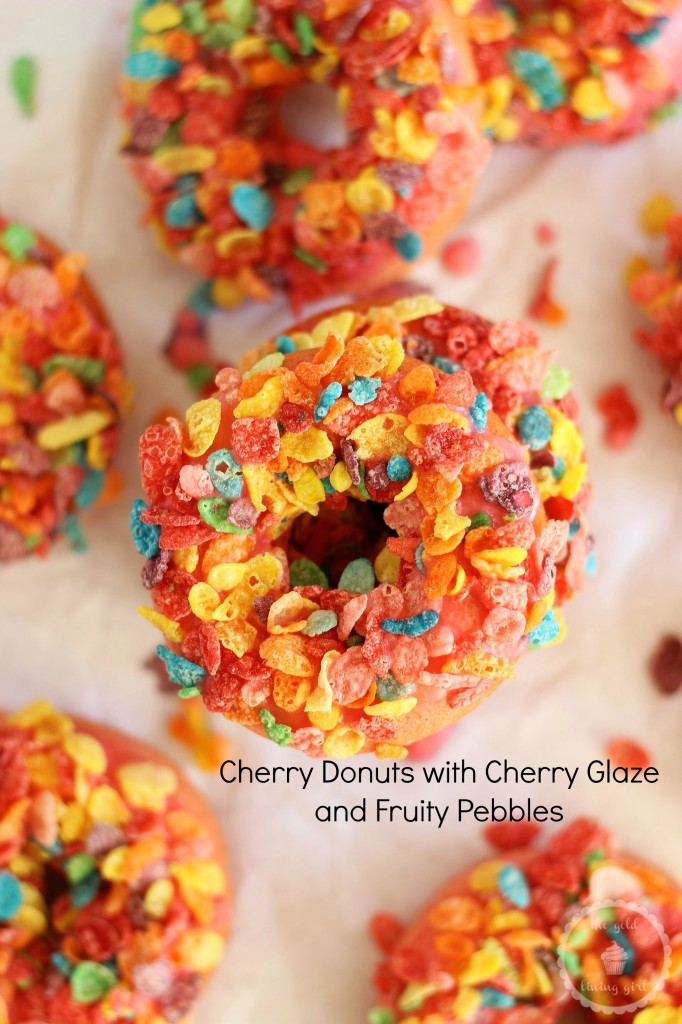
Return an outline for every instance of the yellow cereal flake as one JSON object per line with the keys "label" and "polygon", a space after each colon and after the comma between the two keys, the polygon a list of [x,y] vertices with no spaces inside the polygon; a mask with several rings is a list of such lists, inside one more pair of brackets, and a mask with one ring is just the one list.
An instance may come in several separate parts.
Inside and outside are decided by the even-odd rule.
{"label": "yellow cereal flake", "polygon": [[219,428],[221,419],[221,405],[217,398],[209,398],[195,403],[187,410],[185,436],[183,448],[186,454],[192,457],[198,457],[204,454],[211,445],[215,438]]}
{"label": "yellow cereal flake", "polygon": [[103,746],[95,737],[82,733],[71,733],[64,742],[64,749],[76,764],[80,765],[88,772],[95,775],[102,775],[107,769],[107,757]]}
{"label": "yellow cereal flake", "polygon": [[178,882],[182,888],[192,889],[205,896],[220,896],[226,889],[226,879],[223,870],[216,862],[209,860],[199,860],[171,865],[170,873]]}
{"label": "yellow cereal flake", "polygon": [[299,434],[286,434],[282,437],[281,446],[281,452],[288,457],[304,463],[309,463],[328,458],[333,452],[333,444],[325,432],[313,426],[307,430]]}
{"label": "yellow cereal flake", "polygon": [[205,622],[211,621],[214,613],[221,603],[220,597],[216,590],[208,583],[200,582],[193,585],[189,592],[188,599],[191,610],[198,618]]}
{"label": "yellow cereal flake", "polygon": [[163,920],[167,914],[175,894],[175,890],[173,884],[170,879],[166,878],[157,879],[150,885],[145,894],[143,902],[144,909],[147,914],[156,920]]}
{"label": "yellow cereal flake", "polygon": [[482,997],[480,993],[477,989],[471,987],[461,986],[453,1003],[452,1011],[456,1021],[466,1021],[471,1019],[477,1013],[482,1001]]}
{"label": "yellow cereal flake", "polygon": [[371,418],[358,426],[349,435],[349,440],[355,444],[357,457],[362,461],[371,457],[375,459],[387,459],[394,455],[405,455],[411,445],[405,436],[405,430],[408,426],[408,421],[404,416],[394,413],[386,413]]}
{"label": "yellow cereal flake", "polygon": [[185,967],[203,974],[213,971],[217,966],[222,956],[224,945],[224,938],[218,932],[196,928],[185,931],[173,950],[174,958]]}
{"label": "yellow cereal flake", "polygon": [[222,563],[211,568],[207,576],[207,582],[211,587],[221,591],[228,591],[233,589],[240,583],[247,571],[248,563]]}
{"label": "yellow cereal flake", "polygon": [[50,701],[46,700],[41,700],[32,703],[13,713],[8,716],[8,722],[22,729],[32,729],[54,714],[55,710]]}
{"label": "yellow cereal flake", "polygon": [[340,656],[339,651],[327,651],[322,659],[318,676],[316,689],[311,693],[305,704],[305,711],[309,714],[313,712],[329,713],[332,708],[332,691],[328,673]]}
{"label": "yellow cereal flake", "polygon": [[279,375],[268,379],[257,393],[249,398],[242,399],[234,409],[234,418],[240,418],[249,417],[264,418],[272,416],[279,410],[283,400],[284,391],[282,379]]}
{"label": "yellow cereal flake", "polygon": [[166,808],[167,798],[177,791],[178,783],[177,773],[170,767],[152,762],[138,762],[125,765],[118,769],[117,776],[125,798],[133,807],[160,813]]}
{"label": "yellow cereal flake", "polygon": [[139,615],[161,631],[165,638],[170,642],[179,644],[182,640],[184,636],[184,631],[180,624],[171,619],[154,609],[146,606],[139,606],[137,610]]}
{"label": "yellow cereal flake", "polygon": [[407,498],[408,496],[416,491],[418,486],[418,473],[413,472],[411,477],[400,491],[394,496],[394,501],[401,501]]}
{"label": "yellow cereal flake", "polygon": [[216,152],[209,147],[195,146],[170,146],[156,153],[154,157],[154,162],[175,176],[179,176],[194,173],[200,173],[207,170],[215,164]]}
{"label": "yellow cereal flake", "polygon": [[410,697],[397,700],[380,702],[376,704],[364,707],[365,714],[371,717],[377,717],[390,719],[403,717],[408,714],[417,705],[418,701],[416,697]]}
{"label": "yellow cereal flake", "polygon": [[400,565],[400,558],[386,547],[379,554],[375,560],[374,565],[375,574],[379,583],[389,583],[393,584],[397,583]]}
{"label": "yellow cereal flake", "polygon": [[570,102],[573,109],[585,120],[589,122],[596,122],[612,116],[618,109],[609,98],[603,81],[596,77],[585,77],[576,84],[571,93]]}
{"label": "yellow cereal flake", "polygon": [[470,556],[472,565],[485,577],[506,580],[518,579],[524,572],[523,563],[527,557],[527,550],[518,547],[488,549],[478,552],[472,552]]}
{"label": "yellow cereal flake", "polygon": [[141,28],[148,32],[155,33],[163,32],[176,27],[182,23],[182,11],[172,3],[161,3],[144,11],[139,18],[139,24]]}
{"label": "yellow cereal flake", "polygon": [[312,601],[303,597],[294,590],[283,595],[275,601],[269,610],[267,624],[268,631],[273,634],[287,634],[301,631],[305,627],[309,615],[314,611],[319,610],[319,605]]}
{"label": "yellow cereal flake", "polygon": [[382,759],[390,759],[394,760],[405,759],[409,754],[408,748],[395,743],[386,742],[377,744],[374,751],[377,758]]}
{"label": "yellow cereal flake", "polygon": [[640,224],[644,232],[652,236],[658,235],[662,233],[671,217],[675,215],[676,209],[674,204],[669,196],[658,192],[645,203],[640,212]]}
{"label": "yellow cereal flake", "polygon": [[348,204],[353,211],[361,216],[376,212],[387,212],[392,211],[395,203],[395,193],[378,175],[372,166],[362,171],[360,175],[346,186],[346,199]]}
{"label": "yellow cereal flake", "polygon": [[172,559],[175,565],[187,572],[193,572],[197,567],[199,560],[199,551],[197,546],[175,550],[172,554]]}
{"label": "yellow cereal flake", "polygon": [[231,651],[238,657],[242,657],[255,647],[258,635],[257,630],[249,622],[225,621],[220,621],[215,623],[215,630],[222,646]]}
{"label": "yellow cereal flake", "polygon": [[47,451],[56,451],[89,438],[105,429],[113,420],[113,412],[104,410],[92,409],[85,412],[64,418],[56,422],[45,425],[37,431],[36,439],[38,446]]}
{"label": "yellow cereal flake", "polygon": [[307,467],[299,478],[294,481],[293,486],[294,492],[298,500],[310,507],[311,514],[317,514],[319,504],[324,503],[325,499],[325,492],[324,487],[321,481],[311,467]]}
{"label": "yellow cereal flake", "polygon": [[[312,347],[322,346],[330,333],[335,335],[343,341],[347,339],[355,321],[355,313],[351,310],[344,310],[322,319],[316,324],[311,333]],[[302,348],[309,347],[306,345],[296,345]]]}
{"label": "yellow cereal flake", "polygon": [[360,752],[365,742],[365,738],[363,734],[346,725],[339,725],[327,734],[323,746],[323,751],[327,756],[337,758],[344,758],[352,756]]}
{"label": "yellow cereal flake", "polygon": [[336,463],[330,475],[330,480],[331,484],[337,492],[343,493],[351,487],[352,483],[350,476],[344,462],[340,461]]}

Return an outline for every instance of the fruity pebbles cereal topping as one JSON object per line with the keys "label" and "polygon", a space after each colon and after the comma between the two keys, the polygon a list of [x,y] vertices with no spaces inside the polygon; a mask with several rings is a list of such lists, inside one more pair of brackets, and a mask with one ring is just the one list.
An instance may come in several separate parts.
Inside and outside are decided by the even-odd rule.
{"label": "fruity pebbles cereal topping", "polygon": [[[368,1024],[441,1024],[555,1020],[573,995],[600,1014],[620,1014],[639,1000],[643,1003],[626,1016],[638,1024],[681,1024],[682,1010],[682,895],[670,880],[656,870],[616,852],[612,834],[595,823],[580,818],[558,832],[542,850],[516,849],[482,862],[447,885],[414,924],[405,929],[388,915],[377,915],[371,929],[386,957],[373,976],[380,1003],[369,1013]],[[655,989],[658,977],[667,979],[660,989]]]}
{"label": "fruity pebbles cereal topping", "polygon": [[[316,0],[301,7],[290,0],[226,0],[222,3],[172,0],[145,0],[136,7],[131,53],[124,68],[124,151],[147,200],[147,218],[164,247],[212,282],[206,289],[216,305],[231,307],[248,298],[265,300],[282,288],[296,302],[329,294],[367,290],[403,272],[447,231],[486,159],[487,147],[474,120],[455,100],[457,86],[474,81],[453,14],[441,0]],[[283,121],[281,103],[288,92],[324,85],[334,93],[348,141],[328,150],[292,137]],[[317,104],[314,92],[302,93],[304,110]]]}
{"label": "fruity pebbles cereal topping", "polygon": [[503,3],[492,0],[456,0],[455,7],[463,17],[479,73],[485,108],[482,124],[485,131],[500,142],[519,140],[551,147],[584,140],[606,141],[645,128],[648,118],[663,115],[682,83],[677,29],[671,26],[669,40],[666,36],[669,20],[682,17],[678,0],[590,0],[586,4],[570,0],[550,0],[539,4],[521,0]]}
{"label": "fruity pebbles cereal topping", "polygon": [[661,361],[667,376],[662,402],[664,410],[672,414],[679,425],[682,426],[682,214],[678,213],[666,201],[659,202],[656,207],[650,205],[649,214],[657,221],[649,225],[649,233],[662,235],[665,241],[665,249],[661,267],[654,266],[644,259],[636,259],[630,267],[629,290],[631,298],[643,310],[652,325],[636,332],[636,340]]}
{"label": "fruity pebbles cereal topping", "polygon": [[0,219],[0,561],[11,560],[33,552],[45,556],[57,535],[64,534],[77,551],[85,546],[79,521],[81,511],[114,495],[121,484],[111,466],[118,444],[120,419],[129,407],[130,389],[123,375],[121,352],[99,304],[83,276],[84,256],[62,254],[25,226]]}
{"label": "fruity pebbles cereal topping", "polygon": [[[206,978],[221,957],[227,920],[227,881],[216,857],[215,841],[182,802],[179,777],[168,763],[126,758],[126,737],[77,723],[44,700],[0,720],[0,1020],[4,1022],[48,1022],[52,1024],[103,1024],[133,1020],[146,1024],[184,1021]],[[131,741],[134,758],[141,749]]]}
{"label": "fruity pebbles cereal topping", "polygon": [[157,651],[182,698],[201,694],[209,709],[312,755],[342,757],[373,750],[381,757],[404,757],[406,744],[441,729],[473,707],[513,671],[520,653],[557,640],[561,626],[554,609],[556,562],[566,556],[570,519],[547,520],[529,459],[530,445],[511,435],[467,372],[446,356],[418,359],[425,343],[420,330],[447,338],[451,312],[429,297],[419,295],[379,308],[346,308],[292,331],[246,360],[242,373],[228,367],[217,374],[215,395],[190,407],[184,425],[172,419],[147,429],[139,445],[145,501],[135,501],[130,522],[136,546],[147,559],[142,576],[154,606],[139,609],[165,636]]}

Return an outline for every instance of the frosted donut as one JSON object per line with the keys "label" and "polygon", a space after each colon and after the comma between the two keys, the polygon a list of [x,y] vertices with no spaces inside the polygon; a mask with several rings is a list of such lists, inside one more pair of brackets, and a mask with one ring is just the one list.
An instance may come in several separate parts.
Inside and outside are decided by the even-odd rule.
{"label": "frosted donut", "polygon": [[86,546],[80,527],[80,512],[113,496],[121,485],[112,464],[119,442],[120,421],[130,405],[130,387],[123,374],[123,355],[103,309],[83,273],[85,257],[64,254],[26,226],[0,218],[0,563],[30,554],[46,555],[57,536],[64,534],[77,551]]}
{"label": "frosted donut", "polygon": [[630,296],[646,315],[650,323],[636,332],[636,339],[643,347],[659,359],[666,377],[662,398],[662,408],[673,416],[678,424],[682,425],[682,214],[671,212],[661,227],[666,248],[660,266],[652,265],[649,261],[637,259],[633,266],[629,286]]}
{"label": "frosted donut", "polygon": [[471,43],[485,105],[482,126],[497,141],[519,141],[542,147],[555,147],[587,141],[607,143],[642,131],[653,121],[673,111],[672,102],[682,89],[682,5],[676,0],[590,0],[585,4],[574,0],[552,0],[539,4],[521,0],[498,4],[490,0],[463,0],[461,6],[467,35]]}
{"label": "frosted donut", "polygon": [[583,818],[565,827],[541,849],[506,849],[456,876],[439,891],[406,929],[383,914],[374,920],[374,934],[387,956],[374,975],[379,1004],[369,1013],[369,1024],[504,1024],[552,1024],[573,1001],[588,1006],[591,1019],[603,1021],[618,1013],[639,1024],[676,1024],[682,1015],[682,894],[675,883],[658,870],[619,852],[610,831]]}
{"label": "frosted donut", "polygon": [[202,695],[207,707],[276,741],[316,756],[344,757],[373,751],[380,757],[405,757],[408,745],[437,732],[467,713],[514,671],[520,654],[559,639],[562,625],[554,610],[556,561],[565,557],[570,523],[547,519],[529,461],[529,448],[505,426],[467,372],[440,355],[425,363],[410,353],[422,327],[435,331],[450,311],[426,295],[380,307],[352,306],[308,321],[245,359],[241,373],[229,368],[218,373],[216,394],[191,406],[184,424],[170,420],[147,430],[139,445],[145,501],[135,502],[130,522],[138,551],[148,557],[142,574],[153,604],[140,610],[166,637],[157,650],[181,696]]}
{"label": "frosted donut", "polygon": [[[414,260],[433,251],[460,217],[488,152],[473,115],[454,102],[458,88],[473,83],[471,60],[448,0],[380,0],[314,0],[301,9],[291,0],[236,0],[183,4],[178,0],[138,3],[123,86],[124,150],[147,203],[146,216],[162,246],[211,282],[207,293],[217,306],[234,306],[246,298],[265,299],[282,289],[295,304],[330,294],[368,292],[405,274]],[[325,150],[293,138],[280,117],[280,103],[294,88],[322,82],[335,92],[349,140],[342,147]]]}
{"label": "frosted donut", "polygon": [[215,817],[202,796],[186,782],[172,764],[147,745],[108,727],[72,718],[41,701],[0,719],[0,1018],[8,1024],[97,1024],[134,1019],[142,1024],[189,1023],[196,1000],[221,957],[230,916],[231,899],[224,846]]}

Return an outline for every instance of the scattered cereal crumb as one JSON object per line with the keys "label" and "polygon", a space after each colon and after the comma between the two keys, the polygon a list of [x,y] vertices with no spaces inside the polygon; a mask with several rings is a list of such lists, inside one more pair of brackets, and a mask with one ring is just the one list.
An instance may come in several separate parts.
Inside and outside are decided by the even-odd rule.
{"label": "scattered cereal crumb", "polygon": [[445,246],[442,251],[441,257],[444,268],[450,273],[456,276],[467,276],[475,272],[478,268],[481,256],[480,245],[475,238],[469,236],[454,241]]}
{"label": "scattered cereal crumb", "polygon": [[556,230],[549,224],[545,222],[541,222],[536,225],[535,232],[535,236],[538,243],[542,245],[549,245],[556,241]]}
{"label": "scattered cereal crumb", "polygon": [[625,737],[617,737],[610,740],[606,746],[607,757],[611,760],[614,766],[629,768],[639,767],[644,768],[649,767],[652,763],[651,755],[638,743]]}
{"label": "scattered cereal crumb", "polygon": [[655,686],[661,693],[669,695],[677,692],[682,685],[682,642],[678,636],[667,634],[662,637],[652,655],[649,664],[649,670]]}
{"label": "scattered cereal crumb", "polygon": [[10,73],[12,88],[19,105],[25,116],[32,117],[35,112],[35,96],[37,69],[34,59],[27,56],[20,56],[13,61]]}
{"label": "scattered cereal crumb", "polygon": [[670,197],[661,193],[656,193],[644,205],[640,212],[640,225],[643,231],[653,237],[663,232],[668,221],[675,214],[675,207]]}
{"label": "scattered cereal crumb", "polygon": [[535,294],[527,308],[527,315],[549,325],[557,326],[566,321],[566,313],[564,308],[553,299],[552,293],[556,271],[558,266],[558,261],[556,257],[552,257],[546,263],[542,271]]}
{"label": "scattered cereal crumb", "polygon": [[602,390],[596,398],[596,407],[605,419],[604,441],[607,446],[615,450],[625,449],[631,442],[639,423],[639,413],[630,396],[626,387],[621,384],[614,384]]}

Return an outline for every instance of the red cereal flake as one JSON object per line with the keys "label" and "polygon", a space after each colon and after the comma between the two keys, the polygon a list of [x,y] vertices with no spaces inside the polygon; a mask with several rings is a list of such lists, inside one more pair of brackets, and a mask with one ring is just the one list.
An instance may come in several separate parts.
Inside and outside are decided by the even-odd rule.
{"label": "red cereal flake", "polygon": [[476,272],[480,263],[481,254],[479,242],[472,237],[466,237],[453,241],[444,247],[441,254],[441,258],[444,268],[451,274],[455,276],[466,276]]}
{"label": "red cereal flake", "polygon": [[604,388],[596,397],[596,408],[602,415],[605,421],[603,438],[606,445],[615,450],[625,449],[631,442],[639,423],[639,413],[625,385],[617,383]]}
{"label": "red cereal flake", "polygon": [[534,295],[526,310],[528,316],[549,325],[558,326],[565,322],[566,318],[565,309],[555,301],[552,295],[555,277],[559,262],[555,256],[548,260],[543,269]]}
{"label": "red cereal flake", "polygon": [[390,953],[398,941],[404,929],[402,923],[394,916],[387,913],[377,913],[371,918],[369,926],[370,934],[373,941],[380,950],[385,953]]}
{"label": "red cereal flake", "polygon": [[616,737],[608,742],[606,746],[607,757],[611,760],[614,766],[628,768],[648,768],[652,763],[651,755],[638,743],[626,737]]}
{"label": "red cereal flake", "polygon": [[243,464],[266,464],[276,457],[280,448],[280,436],[276,420],[272,418],[262,418],[247,417],[234,421],[232,428],[232,450],[236,459]]}
{"label": "red cereal flake", "polygon": [[484,829],[484,835],[489,844],[498,850],[504,851],[521,848],[530,844],[541,833],[541,828],[537,823],[524,821],[522,822],[499,822],[491,824]]}

